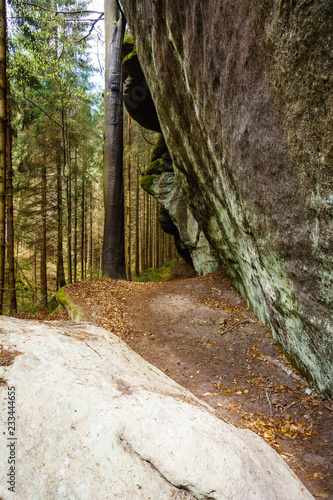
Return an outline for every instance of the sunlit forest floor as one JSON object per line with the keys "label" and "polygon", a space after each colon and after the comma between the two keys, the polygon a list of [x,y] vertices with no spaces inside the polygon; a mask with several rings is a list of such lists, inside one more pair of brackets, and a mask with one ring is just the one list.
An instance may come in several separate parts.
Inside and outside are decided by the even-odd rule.
{"label": "sunlit forest floor", "polygon": [[[239,427],[250,429],[267,441],[284,459],[313,495],[317,498],[333,499],[333,401],[323,401],[309,386],[291,366],[279,350],[269,331],[247,307],[242,298],[235,292],[222,269],[202,277],[195,277],[193,271],[184,263],[168,265],[157,273],[152,271],[140,279],[168,280],[160,282],[131,282],[107,279],[97,279],[76,283],[66,288],[69,298],[82,309],[85,319],[106,329],[122,338],[132,349],[215,409],[220,417]],[[49,319],[69,319],[64,310],[58,310]],[[41,311],[34,318],[45,319],[46,314]]]}

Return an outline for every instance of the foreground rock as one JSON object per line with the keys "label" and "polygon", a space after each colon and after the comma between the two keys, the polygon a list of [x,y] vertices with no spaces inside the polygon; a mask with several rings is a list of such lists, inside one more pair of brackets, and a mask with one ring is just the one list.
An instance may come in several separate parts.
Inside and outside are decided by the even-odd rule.
{"label": "foreground rock", "polygon": [[[175,498],[220,499],[270,499],[299,500],[313,498],[279,456],[262,440],[252,432],[238,429],[216,417],[213,410],[132,351],[120,340],[105,330],[86,323],[53,323],[31,322],[1,318],[1,358],[8,366],[1,366],[1,378],[16,389],[16,482],[16,493],[9,492],[5,480],[1,480],[0,495],[3,499],[79,498],[84,499],[131,498],[159,500]],[[1,433],[1,477],[5,478],[9,470],[8,457],[10,452],[8,435]],[[7,386],[1,385],[2,410],[1,414],[1,429],[7,430]]]}
{"label": "foreground rock", "polygon": [[195,219],[220,258],[234,285],[261,320],[270,327],[274,336],[294,364],[328,397],[333,397],[332,318],[332,137],[332,64],[333,42],[332,34],[333,3],[316,0],[247,2],[186,0],[178,8],[169,0],[124,0],[122,4],[134,38],[140,61],[156,107],[162,131],[172,158],[177,182]]}

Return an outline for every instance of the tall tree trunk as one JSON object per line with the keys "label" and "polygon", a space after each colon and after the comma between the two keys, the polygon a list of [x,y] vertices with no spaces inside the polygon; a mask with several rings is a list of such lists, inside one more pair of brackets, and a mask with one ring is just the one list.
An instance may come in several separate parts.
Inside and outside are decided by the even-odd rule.
{"label": "tall tree trunk", "polygon": [[156,204],[155,229],[156,239],[155,246],[156,244],[156,262],[155,264],[157,269],[161,266],[160,261],[160,233],[159,214],[159,208],[160,206],[158,202]]}
{"label": "tall tree trunk", "polygon": [[62,166],[59,151],[58,149],[57,158],[57,289],[61,288],[66,285],[63,256],[63,215],[62,192]]}
{"label": "tall tree trunk", "polygon": [[72,191],[71,184],[71,174],[69,170],[66,182],[67,206],[67,249],[68,253],[67,257],[68,267],[68,281],[71,285],[72,281],[72,220],[71,222],[72,216],[71,191]]}
{"label": "tall tree trunk", "polygon": [[131,211],[131,157],[130,153],[131,141],[131,132],[130,128],[131,124],[131,118],[128,114],[128,150],[127,173],[127,184],[126,211],[126,264],[126,270],[127,280],[132,281],[131,272]]}
{"label": "tall tree trunk", "polygon": [[5,281],[5,231],[6,223],[5,219],[6,211],[6,44],[6,4],[5,0],[0,0],[0,314],[2,314],[3,306],[3,301]]}
{"label": "tall tree trunk", "polygon": [[6,78],[6,102],[7,124],[6,142],[7,164],[7,230],[8,234],[7,253],[9,273],[9,284],[10,306],[10,314],[14,316],[17,312],[17,300],[16,295],[15,272],[14,243],[14,225],[13,223],[14,219],[13,196],[13,184],[12,179],[13,175],[12,170],[12,146],[11,119],[10,83],[7,73]]}
{"label": "tall tree trunk", "polygon": [[139,236],[140,232],[139,221],[140,200],[139,191],[139,161],[137,160],[136,183],[136,215],[135,238],[135,275],[139,277],[140,271],[140,243]]}
{"label": "tall tree trunk", "polygon": [[142,226],[141,250],[142,266],[142,273],[143,271],[144,273],[147,268],[147,231],[146,223],[147,199],[147,195],[146,191],[142,190],[143,200],[143,208],[141,216]]}
{"label": "tall tree trunk", "polygon": [[47,210],[46,204],[47,194],[47,181],[46,162],[46,158],[44,158],[41,174],[41,223],[41,255],[40,274],[41,292],[42,302],[46,308],[48,304],[47,289],[47,236],[46,224]]}
{"label": "tall tree trunk", "polygon": [[81,206],[81,279],[83,282],[84,278],[84,274],[85,252],[85,169],[83,165],[82,185]]}
{"label": "tall tree trunk", "polygon": [[77,168],[78,170],[77,161],[77,148],[75,148],[75,158],[74,181],[74,239],[73,262],[73,272],[74,282],[78,281],[77,280],[77,242],[78,222],[77,211],[78,207],[78,203],[77,180]]}
{"label": "tall tree trunk", "polygon": [[[85,249],[84,270],[84,280],[86,280],[87,279],[88,265],[90,257],[89,254],[89,248],[90,250],[89,243],[88,222],[88,203],[86,203],[85,207],[86,213],[85,220],[84,235],[85,233],[84,245]],[[87,192],[88,190],[88,182],[87,184]]]}
{"label": "tall tree trunk", "polygon": [[92,209],[93,205],[92,194],[92,187],[91,185],[90,196],[90,228],[89,226],[90,234],[90,259],[89,263],[90,271],[90,278],[93,279],[93,228]]}
{"label": "tall tree trunk", "polygon": [[35,182],[34,191],[34,201],[33,214],[34,228],[33,249],[33,302],[37,301],[36,300],[37,292],[37,231],[36,212],[37,208],[36,201],[36,194],[37,188]]}
{"label": "tall tree trunk", "polygon": [[66,187],[66,194],[67,216],[67,263],[68,281],[71,285],[72,281],[72,259],[71,236],[71,171],[71,166],[67,134],[66,113],[66,109],[62,107],[62,127],[63,149],[63,170],[65,175]]}
{"label": "tall tree trunk", "polygon": [[146,267],[147,269],[151,268],[150,259],[150,196],[147,191],[146,194],[146,249],[145,253],[146,261]]}
{"label": "tall tree trunk", "polygon": [[116,0],[105,0],[105,43],[106,49],[105,72],[105,92],[104,96],[105,114],[104,149],[104,197],[105,213],[103,247],[103,274],[114,279],[126,279],[124,247],[124,211],[123,188],[123,114],[122,61],[121,56],[125,25],[125,20],[122,13],[118,19],[118,9]]}

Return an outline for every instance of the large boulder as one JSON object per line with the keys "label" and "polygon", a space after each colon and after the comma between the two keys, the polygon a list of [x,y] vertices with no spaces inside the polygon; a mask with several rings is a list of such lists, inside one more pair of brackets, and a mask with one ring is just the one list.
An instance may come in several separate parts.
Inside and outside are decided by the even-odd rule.
{"label": "large boulder", "polygon": [[[163,500],[186,498],[191,499],[233,499],[308,500],[313,498],[276,452],[251,431],[238,429],[218,418],[212,409],[129,349],[120,339],[103,329],[86,323],[23,321],[0,317],[1,400],[3,405],[1,417],[0,498],[4,499],[37,500],[42,499],[77,498],[84,500],[121,498]],[[16,428],[8,422],[8,407],[15,394]]]}
{"label": "large boulder", "polygon": [[333,253],[332,238],[332,148],[333,138],[332,121],[333,99],[332,82],[333,22],[333,3],[316,0],[285,0],[256,2],[223,0],[208,1],[186,0],[177,5],[170,0],[124,0],[122,4],[136,43],[137,50],[159,117],[163,134],[172,158],[177,182],[194,217],[210,243],[216,249],[233,284],[261,320],[270,327],[275,338],[295,366],[327,396],[333,397],[332,314],[333,285],[332,272]]}

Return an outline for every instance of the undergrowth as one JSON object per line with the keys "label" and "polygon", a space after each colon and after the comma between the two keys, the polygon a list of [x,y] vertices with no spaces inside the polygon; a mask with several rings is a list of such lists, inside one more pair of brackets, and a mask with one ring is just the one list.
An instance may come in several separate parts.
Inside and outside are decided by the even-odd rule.
{"label": "undergrowth", "polygon": [[174,261],[169,261],[162,267],[158,269],[147,269],[142,275],[138,276],[132,275],[132,282],[161,282],[168,281],[171,277],[174,271],[178,264],[177,260],[172,260]]}

